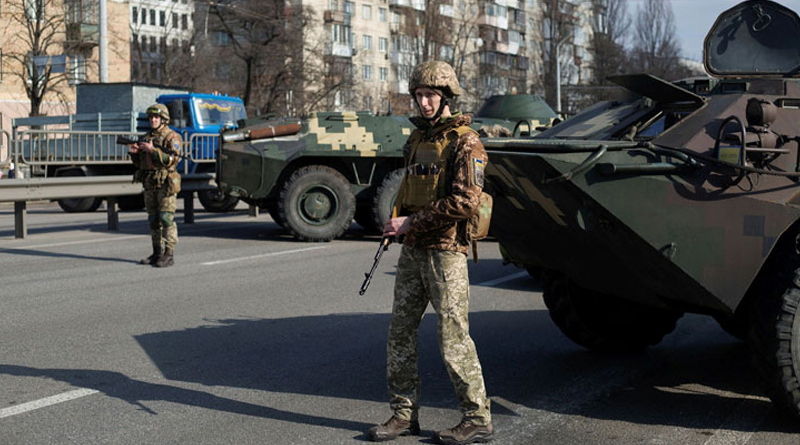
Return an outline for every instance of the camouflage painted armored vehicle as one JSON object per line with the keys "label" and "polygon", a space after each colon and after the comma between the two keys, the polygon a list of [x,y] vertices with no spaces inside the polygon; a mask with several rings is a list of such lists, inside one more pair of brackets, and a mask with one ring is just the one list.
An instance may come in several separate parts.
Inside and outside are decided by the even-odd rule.
{"label": "camouflage painted armored vehicle", "polygon": [[[250,122],[241,129],[221,134],[222,142],[217,164],[217,182],[222,192],[267,209],[275,221],[299,239],[309,241],[327,241],[341,236],[354,220],[370,231],[380,231],[387,220],[402,177],[402,148],[413,128],[407,116],[376,116],[370,113],[331,113],[315,113],[305,120],[276,119]],[[475,117],[474,128],[491,130],[499,127],[508,133],[526,134],[541,125],[549,125],[556,115],[538,96],[520,95],[512,97],[492,97]],[[505,118],[497,104],[503,102],[503,108],[513,112],[512,119]]]}
{"label": "camouflage painted armored vehicle", "polygon": [[617,352],[636,351],[659,342],[686,312],[713,315],[727,331],[750,342],[768,394],[777,405],[797,416],[800,412],[800,180],[800,85],[796,78],[800,64],[800,17],[794,12],[772,1],[746,1],[721,14],[705,39],[705,69],[719,79],[686,83],[694,92],[644,74],[615,77],[615,82],[640,96],[629,102],[601,102],[531,139],[485,139],[490,160],[487,172],[487,186],[494,197],[493,231],[508,258],[542,279],[545,302],[555,323],[569,338],[588,349]]}

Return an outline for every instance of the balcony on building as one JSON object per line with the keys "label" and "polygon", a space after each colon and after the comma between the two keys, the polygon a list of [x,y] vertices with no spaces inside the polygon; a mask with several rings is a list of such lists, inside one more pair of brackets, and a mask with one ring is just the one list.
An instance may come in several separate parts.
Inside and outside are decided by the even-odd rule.
{"label": "balcony on building", "polygon": [[71,49],[90,48],[96,46],[99,40],[99,26],[95,23],[86,23],[78,22],[76,23],[66,23],[66,32],[64,46]]}
{"label": "balcony on building", "polygon": [[389,0],[390,6],[412,8],[418,11],[425,11],[425,0]]}
{"label": "balcony on building", "polygon": [[351,19],[351,14],[338,10],[324,10],[324,23],[337,23],[346,25],[350,25]]}
{"label": "balcony on building", "polygon": [[356,51],[349,44],[334,42],[332,43],[327,43],[325,46],[325,55],[328,56],[347,57],[351,57],[355,55]]}

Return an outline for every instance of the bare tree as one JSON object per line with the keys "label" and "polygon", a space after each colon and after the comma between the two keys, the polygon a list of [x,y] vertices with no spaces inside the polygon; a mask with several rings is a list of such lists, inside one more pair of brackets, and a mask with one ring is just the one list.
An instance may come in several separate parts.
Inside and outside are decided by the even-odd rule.
{"label": "bare tree", "polygon": [[[561,70],[559,65],[566,52],[570,42],[574,37],[574,30],[577,18],[574,4],[563,0],[542,0],[545,47],[543,56],[545,67],[544,74],[546,87],[545,92],[545,99],[553,108],[557,108],[558,99],[555,86],[557,82],[563,83],[567,70]],[[557,79],[557,74],[560,70],[562,78]]]}
{"label": "bare tree", "polygon": [[14,27],[21,30],[9,36],[5,58],[11,62],[6,65],[7,69],[4,73],[9,76],[18,78],[30,102],[29,116],[39,116],[42,104],[47,96],[54,95],[63,101],[63,93],[59,88],[67,83],[66,60],[58,64],[53,64],[51,56],[62,54],[66,37],[65,9],[63,1],[49,0],[10,0],[3,3],[3,13]]}
{"label": "bare tree", "polygon": [[631,24],[631,20],[627,10],[627,2],[623,0],[592,0],[594,16],[592,24],[593,35],[591,42],[592,61],[591,65],[594,75],[594,85],[607,85],[607,77],[624,72],[627,66],[626,59],[625,43]]}
{"label": "bare tree", "polygon": [[675,19],[671,3],[661,0],[645,0],[637,9],[634,30],[636,38],[631,57],[632,66],[635,71],[644,72],[670,80],[683,76],[684,72],[679,63],[680,48],[676,36]]}

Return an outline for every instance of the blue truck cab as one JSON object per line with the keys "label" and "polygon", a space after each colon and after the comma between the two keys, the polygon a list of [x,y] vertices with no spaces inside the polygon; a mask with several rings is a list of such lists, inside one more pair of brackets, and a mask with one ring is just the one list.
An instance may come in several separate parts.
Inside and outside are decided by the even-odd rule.
{"label": "blue truck cab", "polygon": [[[188,144],[187,153],[190,157],[188,164],[184,165],[184,159],[178,167],[180,172],[193,173],[201,171],[213,171],[213,162],[217,145],[217,137],[221,130],[235,129],[239,121],[247,118],[243,101],[236,97],[214,94],[191,93],[159,95],[156,101],[167,106],[171,116],[170,128],[179,133]],[[204,163],[209,163],[206,167],[200,166]]]}

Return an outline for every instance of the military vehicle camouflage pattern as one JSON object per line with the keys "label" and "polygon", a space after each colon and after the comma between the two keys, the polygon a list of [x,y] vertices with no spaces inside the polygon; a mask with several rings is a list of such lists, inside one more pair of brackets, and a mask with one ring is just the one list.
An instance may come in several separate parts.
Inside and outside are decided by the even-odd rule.
{"label": "military vehicle camouflage pattern", "polygon": [[542,279],[544,299],[553,320],[569,338],[588,349],[616,352],[636,351],[659,342],[686,312],[713,315],[728,332],[750,342],[766,390],[776,405],[798,417],[800,413],[800,253],[800,149],[800,86],[796,67],[800,65],[800,19],[796,13],[770,0],[746,1],[721,14],[705,40],[705,67],[717,80],[697,79],[681,83],[685,89],[648,75],[618,76],[613,81],[640,96],[628,102],[601,102],[531,139],[484,139],[490,160],[487,170],[487,188],[494,198],[492,231],[503,247],[504,257]]}
{"label": "military vehicle camouflage pattern", "polygon": [[[251,120],[241,129],[221,134],[221,153],[217,162],[217,182],[222,192],[267,209],[275,221],[299,239],[309,241],[327,241],[341,236],[354,220],[371,232],[380,232],[389,215],[402,178],[402,148],[413,128],[407,116],[378,116],[364,112],[328,112],[313,114],[304,120],[290,119]],[[489,107],[485,115],[477,113],[472,127],[496,132],[498,128],[509,134],[516,129],[518,134],[532,133],[537,126],[549,125],[556,115],[538,96],[520,95],[509,98],[493,97],[486,104],[501,100],[518,105],[508,107],[516,113],[513,120],[505,119],[497,107]]]}

